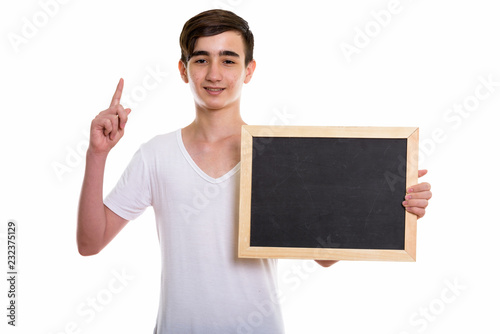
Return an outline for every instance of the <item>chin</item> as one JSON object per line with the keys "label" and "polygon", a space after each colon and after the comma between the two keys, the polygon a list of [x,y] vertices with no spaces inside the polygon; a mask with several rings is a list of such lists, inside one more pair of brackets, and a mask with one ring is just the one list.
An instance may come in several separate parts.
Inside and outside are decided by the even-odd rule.
{"label": "chin", "polygon": [[203,104],[198,104],[198,108],[201,110],[205,110],[211,112],[215,112],[224,109],[231,108],[231,106],[236,105],[233,103],[201,103]]}

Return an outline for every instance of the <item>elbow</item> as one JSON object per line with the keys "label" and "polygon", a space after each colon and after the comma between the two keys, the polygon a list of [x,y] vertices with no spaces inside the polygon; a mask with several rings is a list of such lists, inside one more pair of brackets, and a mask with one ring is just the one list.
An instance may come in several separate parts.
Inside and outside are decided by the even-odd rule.
{"label": "elbow", "polygon": [[98,254],[99,252],[98,250],[94,250],[78,247],[78,251],[81,256],[90,256]]}
{"label": "elbow", "polygon": [[78,248],[79,254],[82,256],[90,256],[95,255],[99,253],[99,251],[93,251],[85,249]]}
{"label": "elbow", "polygon": [[95,238],[84,233],[79,230],[78,230],[76,234],[76,241],[79,254],[83,256],[90,256],[98,254],[102,249],[101,242]]}
{"label": "elbow", "polygon": [[86,244],[80,241],[77,242],[78,250],[79,254],[82,256],[90,256],[98,254],[101,250],[101,248],[93,247],[91,247],[91,245]]}
{"label": "elbow", "polygon": [[338,262],[339,261],[329,260],[315,260],[318,264],[325,268],[327,268]]}

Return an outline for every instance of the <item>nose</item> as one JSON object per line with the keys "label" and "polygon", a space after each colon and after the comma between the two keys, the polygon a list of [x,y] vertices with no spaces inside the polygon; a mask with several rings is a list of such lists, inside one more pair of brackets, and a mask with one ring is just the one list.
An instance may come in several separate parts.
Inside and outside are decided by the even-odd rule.
{"label": "nose", "polygon": [[212,62],[209,66],[206,75],[206,80],[213,82],[216,82],[221,80],[222,78],[222,73],[219,64],[215,63],[217,62]]}

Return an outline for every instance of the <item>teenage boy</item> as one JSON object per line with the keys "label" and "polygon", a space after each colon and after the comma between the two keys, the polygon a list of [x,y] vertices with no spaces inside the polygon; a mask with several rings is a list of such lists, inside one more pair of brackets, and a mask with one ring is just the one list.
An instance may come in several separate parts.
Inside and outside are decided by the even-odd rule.
{"label": "teenage boy", "polygon": [[[78,215],[77,239],[79,251],[82,255],[98,254],[129,221],[135,219],[149,206],[154,207],[162,262],[161,291],[155,333],[283,333],[283,322],[278,300],[276,281],[276,259],[238,259],[237,254],[237,229],[240,159],[240,144],[241,126],[245,124],[240,115],[240,101],[243,84],[250,82],[256,66],[253,56],[253,36],[246,21],[231,12],[220,10],[211,10],[199,14],[185,23],[180,38],[182,55],[178,65],[181,78],[190,88],[194,97],[195,121],[182,129],[155,137],[138,149],[116,186],[103,202],[103,177],[106,158],[109,152],[123,136],[130,109],[120,105],[124,81],[120,79],[109,108],[101,112],[92,122],[90,139]],[[411,212],[422,218],[431,195],[429,183],[422,183],[414,186],[403,204]],[[203,205],[192,200],[206,191],[218,195],[205,198]],[[337,261],[317,261],[325,267]]]}

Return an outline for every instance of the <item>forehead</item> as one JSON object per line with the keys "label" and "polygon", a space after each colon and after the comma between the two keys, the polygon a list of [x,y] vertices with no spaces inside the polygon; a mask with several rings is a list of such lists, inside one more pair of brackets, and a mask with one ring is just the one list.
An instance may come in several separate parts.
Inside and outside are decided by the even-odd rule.
{"label": "forehead", "polygon": [[227,50],[233,51],[243,56],[244,52],[244,44],[242,36],[238,32],[232,31],[227,31],[220,34],[212,36],[199,37],[196,42],[193,51],[206,51],[210,53],[218,54],[220,51]]}

